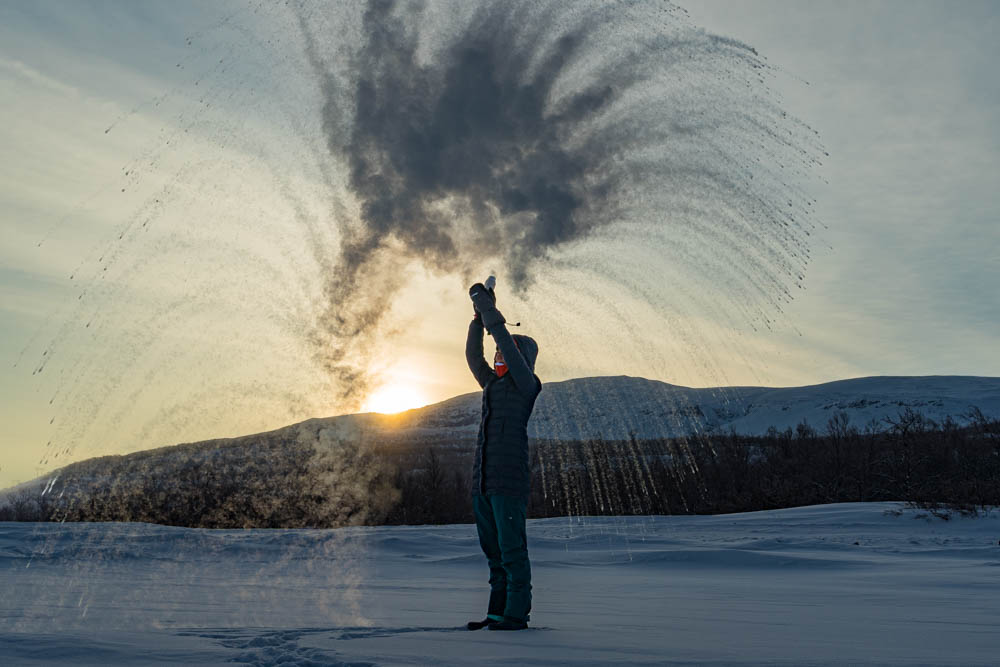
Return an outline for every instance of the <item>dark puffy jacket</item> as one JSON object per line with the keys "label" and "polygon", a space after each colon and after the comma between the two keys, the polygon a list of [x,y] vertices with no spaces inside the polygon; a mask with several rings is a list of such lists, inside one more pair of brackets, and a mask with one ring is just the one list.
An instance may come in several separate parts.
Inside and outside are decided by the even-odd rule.
{"label": "dark puffy jacket", "polygon": [[475,319],[469,326],[466,350],[467,361],[470,369],[483,390],[482,413],[473,468],[472,494],[493,494],[528,497],[530,489],[530,471],[527,426],[535,400],[541,389],[541,382],[533,372],[538,350],[536,342],[528,336],[511,336],[500,318],[500,322],[492,326],[490,332],[504,357],[508,370],[503,377],[498,377],[491,364],[487,363],[483,354],[483,324]]}

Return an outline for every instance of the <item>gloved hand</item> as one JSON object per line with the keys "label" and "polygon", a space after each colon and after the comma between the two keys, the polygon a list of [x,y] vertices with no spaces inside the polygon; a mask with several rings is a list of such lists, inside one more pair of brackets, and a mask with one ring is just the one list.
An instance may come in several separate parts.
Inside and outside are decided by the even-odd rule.
{"label": "gloved hand", "polygon": [[505,323],[505,320],[500,312],[495,308],[495,295],[492,290],[488,289],[481,283],[476,283],[470,288],[469,293],[474,305],[474,309],[476,314],[487,329],[497,325]]}
{"label": "gloved hand", "polygon": [[469,289],[470,297],[473,301],[474,315],[476,319],[481,319],[481,313],[479,308],[476,303],[475,292],[484,290],[495,308],[495,295],[493,290],[485,287],[482,283],[476,283]]}

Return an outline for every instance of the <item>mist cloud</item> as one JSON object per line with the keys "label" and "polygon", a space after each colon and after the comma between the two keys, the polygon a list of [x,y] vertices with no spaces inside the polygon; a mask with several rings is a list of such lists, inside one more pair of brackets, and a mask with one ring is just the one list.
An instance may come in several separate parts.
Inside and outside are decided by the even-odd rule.
{"label": "mist cloud", "polygon": [[[299,12],[307,53],[324,96],[322,126],[329,155],[346,169],[346,183],[361,218],[341,220],[338,264],[325,287],[327,303],[314,335],[324,365],[338,377],[347,397],[364,391],[365,371],[357,355],[378,328],[398,285],[392,275],[395,260],[415,258],[437,273],[476,277],[486,265],[501,265],[512,288],[525,293],[551,253],[606,226],[629,220],[657,226],[689,245],[693,234],[704,252],[732,267],[739,292],[776,305],[787,295],[787,283],[799,281],[808,253],[808,202],[794,187],[793,170],[814,161],[810,130],[782,112],[766,90],[763,61],[751,47],[687,26],[681,9],[658,3],[544,5],[503,1],[447,5],[370,0],[354,26]],[[688,253],[694,271],[710,266]],[[329,41],[347,43],[330,54]]]}

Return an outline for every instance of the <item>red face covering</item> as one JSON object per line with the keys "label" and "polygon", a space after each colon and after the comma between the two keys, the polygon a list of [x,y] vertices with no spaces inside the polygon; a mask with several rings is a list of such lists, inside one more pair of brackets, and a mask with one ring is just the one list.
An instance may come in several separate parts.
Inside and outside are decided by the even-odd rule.
{"label": "red face covering", "polygon": [[[495,370],[498,377],[503,377],[508,370],[508,368],[503,359],[502,355],[499,350],[496,351],[494,362]],[[519,348],[515,339],[515,346]]]}

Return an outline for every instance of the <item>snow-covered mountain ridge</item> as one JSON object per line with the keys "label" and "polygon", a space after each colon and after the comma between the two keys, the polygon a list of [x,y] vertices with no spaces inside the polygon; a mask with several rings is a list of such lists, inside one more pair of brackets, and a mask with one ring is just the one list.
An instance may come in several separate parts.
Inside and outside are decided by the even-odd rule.
{"label": "snow-covered mountain ridge", "polygon": [[[845,380],[809,386],[780,388],[750,387],[691,388],[630,376],[604,376],[545,383],[529,425],[529,435],[536,439],[574,441],[595,439],[622,440],[633,434],[640,439],[668,438],[688,435],[736,432],[750,435],[763,434],[772,426],[782,431],[805,421],[822,433],[830,419],[841,412],[847,415],[850,424],[860,429],[875,421],[883,427],[909,408],[939,423],[950,415],[958,421],[975,406],[988,418],[1000,418],[1000,378],[967,376],[870,377]],[[138,466],[175,465],[177,461],[195,458],[214,461],[219,448],[265,447],[289,455],[288,443],[336,440],[346,442],[379,441],[450,447],[468,453],[475,442],[481,411],[481,392],[474,392],[399,414],[364,413],[312,419],[264,433],[143,450],[130,455],[82,461],[3,491],[3,497],[17,491],[43,488],[71,467],[77,480],[106,478],[108,466],[123,458]]]}
{"label": "snow-covered mountain ridge", "polygon": [[[867,377],[799,387],[740,387],[690,388],[638,377],[610,376],[582,378],[544,384],[529,425],[529,435],[536,438],[573,440],[595,438],[624,438],[633,432],[637,438],[673,437],[698,433],[719,433],[764,434],[771,425],[782,431],[804,420],[822,432],[832,416],[844,412],[856,428],[894,418],[909,408],[938,423],[948,416],[958,419],[976,406],[988,417],[1000,416],[1000,378],[967,376]],[[465,439],[476,435],[479,421],[481,392],[474,392],[397,415],[357,414],[329,419],[347,420],[361,429],[387,429],[410,432],[415,436]]]}

